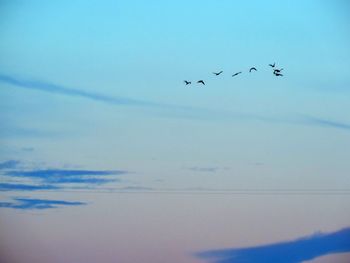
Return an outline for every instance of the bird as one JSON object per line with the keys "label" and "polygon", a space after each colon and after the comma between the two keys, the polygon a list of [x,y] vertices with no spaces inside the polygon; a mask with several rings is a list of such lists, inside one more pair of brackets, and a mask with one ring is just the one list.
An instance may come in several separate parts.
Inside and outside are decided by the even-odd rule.
{"label": "bird", "polygon": [[191,83],[191,81],[188,81],[184,80],[185,84],[186,85],[192,84]]}
{"label": "bird", "polygon": [[274,69],[273,74],[277,75],[276,74],[276,73],[280,73],[283,69],[283,68],[279,69]]}
{"label": "bird", "polygon": [[221,71],[217,73],[215,72],[212,73],[216,75],[216,76],[220,75],[223,71]]}
{"label": "bird", "polygon": [[204,81],[203,80],[199,80],[198,82],[197,80],[197,83],[201,83],[201,84],[205,85]]}
{"label": "bird", "polygon": [[271,64],[268,65],[271,66],[273,69],[275,67],[275,63]]}
{"label": "bird", "polygon": [[243,72],[238,72],[236,73],[235,73],[231,76],[233,77],[238,75],[242,73]]}
{"label": "bird", "polygon": [[274,73],[276,77],[277,76],[283,76],[283,74],[276,72],[278,73]]}
{"label": "bird", "polygon": [[254,67],[251,67],[249,71],[250,72],[253,70],[257,71],[258,70]]}

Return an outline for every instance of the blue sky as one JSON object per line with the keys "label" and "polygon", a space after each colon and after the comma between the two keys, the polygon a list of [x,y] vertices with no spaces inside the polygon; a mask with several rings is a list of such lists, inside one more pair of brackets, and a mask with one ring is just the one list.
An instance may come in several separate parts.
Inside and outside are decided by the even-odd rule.
{"label": "blue sky", "polygon": [[[179,217],[186,218],[186,211],[181,210],[182,192],[200,193],[206,201],[206,193],[230,192],[225,202],[242,190],[258,195],[262,190],[273,196],[278,191],[297,191],[311,210],[307,195],[319,190],[318,197],[337,192],[334,202],[329,201],[329,210],[339,214],[334,209],[348,203],[350,140],[350,59],[349,4],[345,0],[327,1],[184,1],[52,1],[48,2],[15,0],[0,2],[0,122],[0,187],[2,207],[34,207],[23,212],[36,210],[35,200],[60,203],[45,203],[42,207],[60,206],[63,220],[71,216],[70,201],[89,205],[74,206],[74,211],[88,211],[96,220],[105,221],[99,211],[106,211],[116,196],[112,193],[109,201],[101,201],[96,192],[130,192],[136,194],[120,206],[133,203],[140,192],[176,192],[179,199],[174,205]],[[287,226],[290,236],[280,236],[269,244],[323,230],[330,232],[348,227],[350,214],[340,211],[341,219],[330,222],[316,221],[310,224],[306,215],[302,217],[303,233],[297,225]],[[240,241],[233,238],[231,244],[223,235],[200,248],[194,240],[188,247],[197,252],[221,247],[240,247]],[[283,68],[283,77],[275,77],[268,64],[275,62],[277,68]],[[5,218],[11,218],[22,209],[1,209]],[[129,215],[142,218],[146,212],[140,208]],[[138,202],[146,207],[153,206],[147,199],[140,196]],[[269,199],[275,210],[284,205],[277,200]],[[247,246],[259,245],[263,242],[255,236]],[[174,262],[193,262],[195,258],[177,260],[174,255]],[[313,204],[319,214],[322,205],[320,201]],[[165,229],[169,218],[163,217],[160,223]],[[22,216],[30,218],[34,214],[24,213],[15,222],[20,222]],[[260,208],[253,204],[248,206],[257,213]],[[200,78],[206,82],[205,86],[195,84]],[[184,222],[177,227],[180,232],[188,223]],[[257,67],[257,72],[249,73],[249,67]],[[199,204],[188,196],[187,203]],[[201,227],[209,230],[213,221]],[[242,203],[237,209],[242,212],[246,209]],[[185,86],[183,80],[193,81],[191,85]],[[208,211],[215,211],[215,207],[207,205]],[[220,77],[211,73],[222,70]],[[240,71],[240,75],[233,78],[232,74]],[[164,200],[158,207],[167,206]],[[193,216],[191,221],[202,220]],[[80,190],[81,194],[68,193]],[[91,193],[81,198],[83,192]],[[271,223],[276,219],[270,214]]]}

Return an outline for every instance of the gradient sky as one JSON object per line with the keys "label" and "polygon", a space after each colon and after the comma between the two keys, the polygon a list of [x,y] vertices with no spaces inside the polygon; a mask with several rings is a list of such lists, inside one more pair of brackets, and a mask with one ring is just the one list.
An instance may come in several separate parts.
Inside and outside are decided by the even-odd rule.
{"label": "gradient sky", "polygon": [[[0,228],[7,228],[6,243],[0,250],[13,247],[20,238],[23,251],[15,261],[24,262],[27,255],[35,255],[40,246],[23,241],[32,233],[39,242],[62,246],[63,251],[70,247],[62,244],[65,237],[73,243],[98,235],[97,241],[81,245],[70,259],[49,249],[58,259],[51,259],[49,254],[40,259],[34,257],[32,262],[87,262],[82,252],[102,242],[108,252],[106,258],[102,248],[97,248],[93,262],[123,262],[203,262],[194,256],[196,252],[259,246],[307,236],[319,231],[332,232],[349,227],[350,212],[344,211],[349,202],[350,175],[350,48],[350,5],[346,0],[273,1],[54,1],[4,1],[0,2],[0,198]],[[58,229],[48,230],[53,223],[62,221],[62,228],[74,229],[83,217],[87,215],[103,226],[99,233],[95,228],[91,233],[82,226],[76,236],[63,236]],[[274,77],[268,64],[274,63],[283,70],[284,77]],[[207,82],[204,87],[195,83],[200,78]],[[108,234],[108,229],[114,229],[119,238]],[[28,219],[27,228],[16,229]],[[257,67],[258,72],[248,73],[251,66]],[[221,70],[223,75],[215,77],[212,72]],[[183,84],[184,79],[193,81],[189,87]],[[90,230],[93,220],[89,219],[85,227]],[[244,72],[232,79],[231,74],[239,71]],[[233,222],[237,212],[242,214],[237,222]],[[119,221],[119,210],[126,212]],[[295,215],[295,223],[286,224]],[[141,224],[134,218],[146,218]],[[156,253],[159,243],[163,252]],[[261,217],[266,217],[266,223],[261,223]],[[160,255],[170,255],[167,261]],[[166,207],[169,213],[161,215]],[[201,215],[210,219],[202,221]],[[265,206],[270,207],[266,216]]]}

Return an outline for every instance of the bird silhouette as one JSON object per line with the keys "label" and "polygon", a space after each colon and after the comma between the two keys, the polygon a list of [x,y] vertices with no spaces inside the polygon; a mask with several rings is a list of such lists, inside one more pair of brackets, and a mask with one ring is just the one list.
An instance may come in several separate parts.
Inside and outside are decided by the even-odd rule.
{"label": "bird silhouette", "polygon": [[275,74],[276,76],[276,74],[281,72],[283,69],[283,68],[279,69],[274,69],[273,74]]}
{"label": "bird silhouette", "polygon": [[216,75],[216,76],[220,75],[223,71],[221,71],[217,73],[215,72],[212,73]]}
{"label": "bird silhouette", "polygon": [[275,63],[271,64],[268,65],[271,66],[273,69],[275,67]]}
{"label": "bird silhouette", "polygon": [[258,70],[254,67],[251,67],[249,71],[250,72],[253,70],[257,71]]}
{"label": "bird silhouette", "polygon": [[188,81],[184,80],[185,84],[186,85],[192,84],[191,83],[191,81]]}
{"label": "bird silhouette", "polygon": [[238,75],[242,73],[243,72],[238,72],[236,73],[235,73],[231,76],[233,77]]}
{"label": "bird silhouette", "polygon": [[199,80],[198,82],[197,80],[197,83],[201,83],[201,84],[205,85],[204,81],[203,80]]}
{"label": "bird silhouette", "polygon": [[278,73],[274,73],[276,77],[277,76],[283,76],[283,74],[276,72]]}

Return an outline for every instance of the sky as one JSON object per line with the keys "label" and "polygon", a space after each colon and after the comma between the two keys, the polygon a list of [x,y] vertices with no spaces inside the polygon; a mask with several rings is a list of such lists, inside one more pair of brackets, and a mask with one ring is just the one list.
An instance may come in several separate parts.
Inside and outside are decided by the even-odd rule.
{"label": "sky", "polygon": [[[347,262],[350,257],[349,238],[350,165],[348,161],[350,154],[350,53],[349,4],[346,0],[272,1],[83,1],[40,1],[0,0],[0,226],[7,230],[0,237],[0,256],[9,262],[122,262],[185,262],[263,262],[252,255],[258,251],[272,255],[283,255],[285,247],[294,246],[301,257],[280,262]],[[283,76],[276,77],[269,63],[282,70]],[[316,247],[317,253],[304,254],[310,244]],[[339,246],[330,247],[332,237]],[[73,243],[79,245],[71,252]],[[254,66],[258,71],[248,72]],[[218,77],[212,73],[222,71]],[[186,86],[184,80],[192,81]]]}

